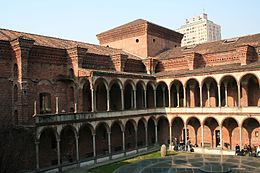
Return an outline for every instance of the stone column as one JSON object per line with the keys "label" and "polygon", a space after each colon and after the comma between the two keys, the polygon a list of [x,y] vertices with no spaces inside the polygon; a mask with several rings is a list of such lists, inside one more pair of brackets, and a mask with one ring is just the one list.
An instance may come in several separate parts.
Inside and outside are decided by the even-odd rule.
{"label": "stone column", "polygon": [[185,145],[185,151],[187,151],[187,126],[188,125],[184,124],[185,137],[184,141]]}
{"label": "stone column", "polygon": [[96,110],[96,93],[94,89],[92,87],[91,92],[91,102],[92,106],[91,104],[92,108],[92,112],[95,112]]}
{"label": "stone column", "polygon": [[57,143],[57,154],[58,164],[59,172],[61,172],[61,163],[60,150],[60,140],[58,136]]}
{"label": "stone column", "polygon": [[238,107],[241,107],[241,98],[240,85],[241,84],[237,83],[238,93]]}
{"label": "stone column", "polygon": [[204,147],[204,125],[201,125],[201,137],[202,147]]}
{"label": "stone column", "polygon": [[177,98],[177,107],[180,107],[180,97],[179,90],[179,86],[176,86]]}
{"label": "stone column", "polygon": [[155,124],[155,144],[158,144],[158,135],[157,128],[157,124]]}
{"label": "stone column", "polygon": [[170,150],[172,150],[172,125],[170,124],[169,128],[169,132],[170,146]]}
{"label": "stone column", "polygon": [[228,97],[227,84],[229,83],[225,82],[224,84],[225,92],[225,107],[229,106],[228,105]]}
{"label": "stone column", "polygon": [[145,128],[146,142],[146,148],[149,144],[148,143],[148,122]]}
{"label": "stone column", "polygon": [[223,139],[222,134],[222,126],[220,126],[220,146],[222,150],[223,148],[223,140],[222,137]]}
{"label": "stone column", "polygon": [[108,90],[107,93],[107,111],[110,111],[110,95]]}
{"label": "stone column", "polygon": [[144,90],[144,108],[147,108],[147,103],[146,90]]}
{"label": "stone column", "polygon": [[133,99],[134,107],[132,108],[136,109],[137,108],[136,105],[136,90],[133,90]]}
{"label": "stone column", "polygon": [[125,133],[126,132],[122,131],[122,142],[123,146],[122,147],[124,153],[125,151]]}
{"label": "stone column", "polygon": [[[199,86],[200,90],[200,107],[203,107],[202,100],[202,86],[201,85]],[[194,92],[195,90],[195,85],[194,87]],[[194,93],[195,95],[195,92]]]}
{"label": "stone column", "polygon": [[110,155],[111,153],[111,132],[107,132],[108,138],[108,151]]}
{"label": "stone column", "polygon": [[218,84],[218,107],[221,107],[221,85]]}
{"label": "stone column", "polygon": [[75,136],[76,144],[76,160],[78,164],[79,167],[79,147],[78,140],[79,136],[77,135]]}
{"label": "stone column", "polygon": [[163,106],[164,108],[166,104],[165,99],[165,88],[163,86],[162,90],[163,94],[162,92],[163,96]]}
{"label": "stone column", "polygon": [[39,170],[39,143],[41,143],[37,140],[35,141],[35,145],[36,149],[35,147],[36,151],[36,170]]}
{"label": "stone column", "polygon": [[136,128],[135,130],[135,141],[136,139],[135,147],[137,150],[138,146],[138,132]]}
{"label": "stone column", "polygon": [[59,112],[59,99],[60,98],[56,97],[56,114],[60,113]]}
{"label": "stone column", "polygon": [[154,89],[154,108],[158,107],[157,106],[156,101],[156,89]]}
{"label": "stone column", "polygon": [[124,91],[125,90],[121,89],[121,110],[124,110]]}
{"label": "stone column", "polygon": [[242,145],[242,138],[243,140],[242,133],[242,127],[243,129],[242,125],[242,123],[239,128],[240,134],[240,148],[244,147]]}
{"label": "stone column", "polygon": [[96,144],[95,135],[97,134],[92,134],[92,138],[93,148],[93,157],[96,157]]}
{"label": "stone column", "polygon": [[187,88],[183,87],[183,92],[184,96],[183,103],[183,107],[186,107],[187,103],[186,98],[186,89]]}
{"label": "stone column", "polygon": [[78,113],[77,112],[78,107],[77,109],[77,103],[75,103],[74,106],[74,113]]}
{"label": "stone column", "polygon": [[172,97],[171,94],[171,90],[170,88],[168,94],[168,98],[169,102],[168,100],[169,104],[169,108],[172,107],[171,98]]}
{"label": "stone column", "polygon": [[206,85],[207,91],[208,105],[208,107],[211,107],[211,103],[210,94],[210,85],[207,83]]}

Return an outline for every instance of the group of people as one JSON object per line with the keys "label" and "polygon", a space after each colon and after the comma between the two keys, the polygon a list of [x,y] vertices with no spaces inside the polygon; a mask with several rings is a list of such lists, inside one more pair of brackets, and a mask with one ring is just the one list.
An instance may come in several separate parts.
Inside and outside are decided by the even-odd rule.
{"label": "group of people", "polygon": [[260,157],[260,145],[256,147],[254,146],[252,149],[251,145],[247,145],[246,143],[242,149],[239,148],[241,147],[237,144],[235,148],[235,154],[241,156],[246,156],[244,155],[253,156]]}
{"label": "group of people", "polygon": [[174,151],[185,151],[194,152],[194,150],[192,146],[191,142],[188,138],[186,144],[184,143],[186,142],[180,142],[179,139],[175,138],[174,139],[173,143],[174,147]]}

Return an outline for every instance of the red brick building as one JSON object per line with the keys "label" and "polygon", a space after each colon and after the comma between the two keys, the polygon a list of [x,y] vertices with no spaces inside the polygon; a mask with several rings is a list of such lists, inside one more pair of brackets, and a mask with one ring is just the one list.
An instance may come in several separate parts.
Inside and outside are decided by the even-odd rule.
{"label": "red brick building", "polygon": [[175,137],[184,142],[189,138],[191,143],[203,148],[213,148],[219,150],[234,150],[235,144],[248,144],[255,146],[260,144],[260,101],[259,96],[260,76],[260,34],[252,35],[202,44],[191,47],[180,47],[182,34],[144,20],[140,19],[97,35],[101,46],[44,36],[8,30],[0,28],[0,89],[0,116],[2,124],[29,125],[35,128],[35,141],[36,163],[35,168],[39,171],[76,165],[80,166],[98,163],[149,150],[158,144],[171,144]]}

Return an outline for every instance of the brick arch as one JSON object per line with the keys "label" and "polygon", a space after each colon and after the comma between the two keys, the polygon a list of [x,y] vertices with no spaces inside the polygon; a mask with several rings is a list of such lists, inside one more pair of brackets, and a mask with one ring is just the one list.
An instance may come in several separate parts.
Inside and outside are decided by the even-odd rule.
{"label": "brick arch", "polygon": [[125,86],[129,84],[132,86],[133,90],[136,90],[136,86],[133,80],[129,79],[128,79],[124,82],[123,87],[123,88],[127,87]]}
{"label": "brick arch", "polygon": [[260,80],[259,75],[258,75],[254,73],[249,72],[247,73],[243,74],[245,75],[239,76],[241,77],[237,80],[241,83],[242,79],[247,76],[249,75],[253,76],[258,80],[258,84],[260,84]]}
{"label": "brick arch", "polygon": [[185,138],[184,137],[183,128],[184,130],[185,123],[183,119],[184,118],[177,116],[179,117],[175,117],[171,120],[172,132],[172,138],[178,141],[184,141]]}
{"label": "brick arch", "polygon": [[168,144],[169,142],[169,121],[167,117],[168,116],[163,115],[158,117],[157,118],[157,126],[158,142],[160,144]]}
{"label": "brick arch", "polygon": [[111,123],[110,127],[110,131],[112,127],[116,122],[120,127],[122,132],[123,130],[124,132],[124,125],[121,120],[115,120]]}
{"label": "brick arch", "polygon": [[94,101],[97,111],[106,111],[107,109],[107,97],[108,93],[107,95],[108,91],[109,93],[107,81],[103,78],[97,78],[99,79],[95,80],[94,87],[94,89],[96,93],[96,97],[95,102]]}
{"label": "brick arch", "polygon": [[202,106],[205,107],[217,107],[219,103],[218,88],[217,80],[214,77],[210,76],[208,77],[207,77],[202,80],[202,85],[201,83],[202,89]]}
{"label": "brick arch", "polygon": [[222,134],[223,148],[226,149],[235,149],[236,144],[239,144],[240,142],[239,136],[240,136],[239,125],[238,121],[235,118],[231,117],[226,117],[226,118],[222,120],[221,125],[222,130]]}
{"label": "brick arch", "polygon": [[79,111],[83,111],[83,112],[87,111],[91,111],[92,109],[92,93],[91,91],[92,87],[89,80],[87,79],[85,79],[80,81],[80,85],[79,89],[80,87],[79,100]]}
{"label": "brick arch", "polygon": [[[219,123],[217,119],[213,117],[209,116],[207,117],[203,120],[204,130],[204,144],[206,143],[210,144],[211,147],[214,148],[217,146],[216,135],[215,133],[217,133],[216,129],[219,127]],[[218,142],[220,142],[219,140]],[[211,122],[208,122],[209,121]]]}
{"label": "brick arch", "polygon": [[[186,81],[185,85],[186,91],[186,102],[188,103],[186,103],[188,107],[199,107],[200,105],[200,84],[198,80],[194,78],[190,78],[190,79]],[[192,84],[194,85],[191,85]]]}
{"label": "brick arch", "polygon": [[136,142],[137,136],[136,137],[137,133],[137,126],[136,122],[132,119],[130,119],[126,121],[125,126],[125,140],[126,150],[132,149],[136,147],[137,141]]}
{"label": "brick arch", "polygon": [[141,109],[145,108],[145,95],[144,97],[145,92],[144,92],[146,89],[144,82],[141,80],[139,80],[136,84],[136,105],[137,109]]}
{"label": "brick arch", "polygon": [[[156,106],[159,107],[168,107],[169,105],[169,94],[168,85],[163,81],[159,81],[161,82],[157,83],[156,88]],[[165,89],[163,92],[163,88]]]}
{"label": "brick arch", "polygon": [[57,140],[59,139],[57,131],[54,128],[50,127],[46,127],[42,128],[38,135],[37,139],[39,142],[39,164],[40,168],[51,166],[56,162],[55,165],[57,165],[56,159],[57,160],[58,160],[57,145]]}
{"label": "brick arch", "polygon": [[171,107],[183,107],[184,93],[183,83],[181,81],[174,79],[176,80],[171,81],[170,85],[169,86],[169,92],[171,97],[169,98],[171,98],[170,103]]}
{"label": "brick arch", "polygon": [[92,135],[96,132],[94,132],[94,128],[91,124],[87,123],[85,123],[80,126],[78,134],[80,135],[78,135],[79,139],[78,137],[79,156],[80,159],[84,159],[87,158],[95,156],[94,155],[93,148],[93,139]]}
{"label": "brick arch", "polygon": [[117,78],[112,80],[111,80],[108,87],[109,87],[109,91],[114,84],[118,84],[121,90],[123,89],[123,84],[121,80]]}
{"label": "brick arch", "polygon": [[248,117],[244,119],[243,118],[242,125],[242,135],[244,146],[245,144],[253,146],[259,145],[260,142],[259,137],[260,136],[257,137],[255,133],[258,133],[259,136],[260,129],[260,122],[256,119],[258,118],[252,117]]}
{"label": "brick arch", "polygon": [[103,83],[105,85],[107,92],[109,89],[107,80],[102,77],[97,78],[94,82],[94,84],[93,87],[94,85],[94,90],[98,89],[96,87],[101,83]]}
{"label": "brick arch", "polygon": [[200,84],[199,80],[193,77],[192,77],[187,80],[186,81],[184,84],[185,89],[186,88],[188,83],[191,81],[196,81],[194,82],[198,83],[199,87],[200,85]]}
{"label": "brick arch", "polygon": [[108,135],[110,135],[110,131],[109,126],[106,122],[100,122],[96,125],[95,129],[96,145],[95,144],[96,148],[96,152],[97,156],[100,155],[104,155],[108,154],[109,150],[108,145],[109,147],[108,140]]}
{"label": "brick arch", "polygon": [[76,160],[76,138],[78,135],[77,131],[75,127],[71,125],[67,125],[63,127],[60,132],[60,145],[61,161],[64,162],[72,162]]}
{"label": "brick arch", "polygon": [[206,76],[202,79],[201,84],[202,87],[203,85],[208,79],[212,79],[213,80],[218,84],[218,81],[216,77],[212,76]]}
{"label": "brick arch", "polygon": [[113,121],[110,128],[111,130],[111,151],[114,152],[118,152],[123,150],[123,141],[122,132],[124,132],[125,131],[122,123],[120,120],[115,120],[117,121]]}
{"label": "brick arch", "polygon": [[224,75],[219,79],[218,84],[220,84],[224,81],[222,80],[225,80],[225,78],[230,77],[234,79],[235,79],[236,83],[238,83],[238,79],[236,78],[237,77],[232,74],[226,74]]}
{"label": "brick arch", "polygon": [[260,96],[259,83],[259,79],[256,75],[251,73],[247,73],[241,77],[239,81],[240,81],[241,97],[241,106],[245,106],[243,107],[250,106],[259,106],[260,104]]}
{"label": "brick arch", "polygon": [[147,108],[154,108],[156,106],[155,103],[156,100],[154,100],[156,96],[154,94],[154,90],[156,89],[155,85],[156,84],[151,81],[149,81],[146,86],[146,96]]}
{"label": "brick arch", "polygon": [[[238,91],[239,87],[237,81],[237,79],[232,75],[224,75],[220,80],[219,85],[220,83],[220,92],[221,98],[220,96],[221,102],[221,106],[225,106],[234,107],[238,105]],[[227,81],[227,97],[226,99],[225,92],[225,87],[224,82]],[[227,100],[227,104],[226,102]]]}
{"label": "brick arch", "polygon": [[122,99],[125,99],[123,98],[122,98],[123,86],[120,80],[119,79],[115,79],[111,81],[109,85],[109,90],[110,110],[116,110],[114,111],[122,110],[123,107],[122,103]]}
{"label": "brick arch", "polygon": [[124,109],[126,110],[133,109],[135,104],[134,101],[135,103],[134,97],[134,93],[133,93],[136,89],[135,90],[135,86],[132,80],[128,79],[124,84]]}
{"label": "brick arch", "polygon": [[196,146],[198,146],[201,142],[201,123],[199,119],[195,116],[193,116],[189,117],[186,121],[187,129],[187,134],[188,132],[187,137],[189,138],[190,142]]}
{"label": "brick arch", "polygon": [[146,145],[146,129],[145,131],[147,124],[145,123],[147,123],[145,119],[143,118],[142,118],[138,120],[137,127],[137,135],[138,133],[137,138],[137,145],[138,147],[142,147]]}

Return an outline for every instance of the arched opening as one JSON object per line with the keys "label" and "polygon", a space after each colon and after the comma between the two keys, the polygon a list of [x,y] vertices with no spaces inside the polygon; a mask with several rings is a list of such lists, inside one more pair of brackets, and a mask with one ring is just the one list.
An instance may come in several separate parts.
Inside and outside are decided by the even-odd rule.
{"label": "arched opening", "polygon": [[223,121],[222,126],[222,132],[223,148],[226,149],[235,149],[236,144],[240,144],[239,140],[240,135],[239,128],[237,121],[233,118],[227,118]]}
{"label": "arched opening", "polygon": [[183,91],[183,86],[181,82],[177,80],[173,81],[170,89],[171,99],[171,106],[174,107],[183,107],[184,94]]}
{"label": "arched opening", "polygon": [[251,74],[246,74],[248,75],[243,76],[241,80],[240,79],[241,93],[241,106],[256,106],[260,105],[259,95],[259,84],[258,80],[255,76]]}
{"label": "arched opening", "polygon": [[168,89],[167,85],[163,82],[161,82],[157,85],[156,92],[156,106],[159,107],[167,107],[169,106]]}
{"label": "arched opening", "polygon": [[115,153],[118,152],[119,152],[123,150],[123,146],[122,131],[120,124],[120,122],[114,122],[111,128],[111,151]]}
{"label": "arched opening", "polygon": [[254,118],[248,118],[244,120],[242,126],[243,127],[242,134],[244,145],[258,146],[260,143],[260,135],[259,137],[260,129],[260,125],[258,121]]}
{"label": "arched opening", "polygon": [[186,88],[187,103],[187,107],[199,107],[200,105],[200,92],[199,85],[198,81],[194,79],[191,79],[187,81]]}
{"label": "arched opening", "polygon": [[79,147],[79,158],[82,159],[89,158],[94,156],[93,147],[93,143],[92,130],[93,130],[91,126],[89,125],[84,125],[80,128],[79,133],[79,137],[78,141]]}
{"label": "arched opening", "polygon": [[134,92],[133,85],[131,83],[127,83],[125,86],[124,93],[124,106],[125,110],[133,109],[134,107],[134,100],[135,102],[134,97]]}
{"label": "arched opening", "polygon": [[[90,111],[92,110],[91,106],[92,108],[91,93],[90,84],[88,80],[84,85],[82,91],[82,96],[83,102],[82,100],[83,104],[83,109],[84,113],[86,111]],[[106,97],[106,95],[103,96]]]}
{"label": "arched opening", "polygon": [[95,83],[97,83],[96,86],[96,107],[97,111],[106,111],[107,109],[107,88],[103,80],[100,80]]}
{"label": "arched opening", "polygon": [[237,83],[234,77],[230,76],[225,76],[221,81],[221,106],[230,107],[234,107],[238,105],[238,97],[237,93],[238,93]]}
{"label": "arched opening", "polygon": [[203,107],[217,107],[218,105],[218,90],[217,83],[214,78],[210,77],[209,77],[205,79],[202,86],[203,86],[202,89],[202,103]]}
{"label": "arched opening", "polygon": [[115,111],[120,110],[122,110],[122,105],[121,94],[121,90],[120,85],[116,82],[114,82],[111,87],[109,93],[110,91],[110,109]]}
{"label": "arched opening", "polygon": [[152,118],[151,117],[148,121],[147,129],[148,128],[147,130],[148,134],[148,145],[150,146],[154,145],[156,141],[155,138],[155,120]]}
{"label": "arched opening", "polygon": [[70,79],[74,79],[75,75],[74,76],[74,71],[71,67],[69,70],[69,75]]}
{"label": "arched opening", "polygon": [[142,147],[146,145],[146,137],[145,128],[145,124],[143,119],[142,119],[140,120],[139,120],[137,128],[137,132],[138,136],[137,135],[138,140],[137,145],[138,147]]}
{"label": "arched opening", "polygon": [[146,90],[147,94],[146,92],[147,96],[147,108],[154,108],[155,106],[155,102],[154,98],[155,100],[154,89],[153,84],[149,82],[147,85],[147,92]]}
{"label": "arched opening", "polygon": [[194,117],[192,117],[187,120],[187,129],[188,133],[187,137],[188,136],[191,143],[192,144],[196,146],[201,143],[201,130],[198,130],[201,128],[201,124],[198,118]]}
{"label": "arched opening", "polygon": [[96,145],[96,152],[97,156],[104,155],[110,154],[109,153],[108,142],[108,128],[107,124],[103,123],[99,123],[97,127],[96,128],[96,139],[95,137]]}
{"label": "arched opening", "polygon": [[[172,139],[176,140],[182,143],[186,142],[185,141],[184,123],[182,119],[180,117],[176,117],[172,122]],[[188,134],[190,133],[188,133],[187,136],[189,136]]]}
{"label": "arched opening", "polygon": [[216,128],[220,127],[219,126],[219,125],[216,119],[211,117],[209,117],[205,119],[204,124],[204,144],[205,148],[207,146],[211,146],[213,148],[217,147],[221,145],[220,140],[221,136],[220,138],[220,130]]}
{"label": "arched opening", "polygon": [[76,161],[76,145],[75,134],[71,126],[67,126],[62,129],[60,137],[60,147],[61,159],[61,163],[64,164]]}
{"label": "arched opening", "polygon": [[56,165],[58,164],[57,149],[57,142],[55,134],[53,129],[49,128],[47,128],[41,132],[41,134],[39,142],[39,164],[40,168],[42,168]]}
{"label": "arched opening", "polygon": [[130,120],[128,121],[127,122],[125,126],[125,140],[126,150],[130,150],[136,148],[136,138],[135,129],[134,122]]}
{"label": "arched opening", "polygon": [[16,104],[18,100],[18,89],[17,85],[14,85],[14,103]]}
{"label": "arched opening", "polygon": [[164,144],[168,145],[169,141],[169,123],[167,118],[162,116],[162,118],[161,116],[158,120],[157,130],[158,138],[158,142],[160,145]]}
{"label": "arched opening", "polygon": [[145,94],[144,89],[145,91],[144,86],[145,85],[141,82],[138,82],[136,88],[136,103],[137,109],[141,109],[145,108]]}

